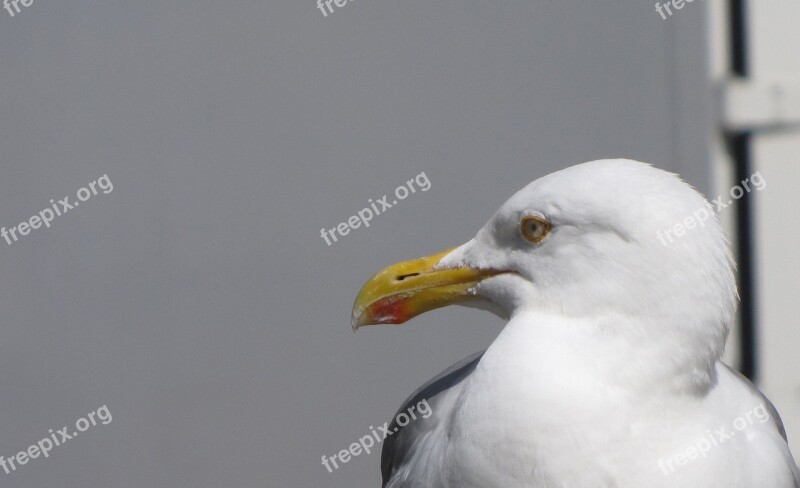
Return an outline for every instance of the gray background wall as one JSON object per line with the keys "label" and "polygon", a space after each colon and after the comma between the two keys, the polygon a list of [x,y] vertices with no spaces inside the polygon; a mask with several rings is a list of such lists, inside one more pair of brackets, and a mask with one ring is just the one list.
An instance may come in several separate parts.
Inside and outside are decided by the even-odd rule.
{"label": "gray background wall", "polygon": [[[319,457],[336,453],[391,416],[408,393],[448,364],[487,346],[503,324],[486,313],[450,308],[420,317],[406,326],[349,331],[350,306],[362,282],[383,265],[466,242],[506,198],[530,180],[574,163],[615,155],[643,159],[682,173],[701,189],[709,188],[704,8],[697,2],[665,21],[645,1],[388,2],[357,0],[324,19],[312,0],[269,2],[36,0],[13,19],[0,9],[0,225],[11,227],[106,173],[115,189],[97,196],[9,247],[0,240],[0,454],[8,457],[106,403],[114,418],[8,475],[0,471],[0,486],[163,487],[332,487],[379,486],[379,454],[358,457],[333,474],[323,469]],[[329,248],[319,236],[320,227],[332,227],[424,170],[433,188],[414,195]]]}

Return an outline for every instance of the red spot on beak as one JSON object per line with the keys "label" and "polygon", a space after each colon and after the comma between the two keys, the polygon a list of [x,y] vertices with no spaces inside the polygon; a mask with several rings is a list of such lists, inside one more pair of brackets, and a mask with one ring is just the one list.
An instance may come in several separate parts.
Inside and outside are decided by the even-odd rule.
{"label": "red spot on beak", "polygon": [[407,310],[406,301],[403,297],[391,297],[377,301],[369,306],[366,312],[371,319],[370,322],[374,324],[401,324],[407,321],[410,317]]}

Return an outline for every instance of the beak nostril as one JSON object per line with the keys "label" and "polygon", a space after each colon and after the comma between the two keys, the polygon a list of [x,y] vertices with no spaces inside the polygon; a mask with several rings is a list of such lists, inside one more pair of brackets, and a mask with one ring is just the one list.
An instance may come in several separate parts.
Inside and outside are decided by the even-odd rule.
{"label": "beak nostril", "polygon": [[410,277],[417,276],[421,273],[416,272],[415,273],[411,273],[398,276],[396,279],[398,281],[402,281]]}

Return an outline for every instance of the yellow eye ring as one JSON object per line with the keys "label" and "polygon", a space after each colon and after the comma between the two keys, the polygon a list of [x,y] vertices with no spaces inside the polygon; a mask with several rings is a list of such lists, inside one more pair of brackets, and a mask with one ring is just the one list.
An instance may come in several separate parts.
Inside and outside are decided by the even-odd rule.
{"label": "yellow eye ring", "polygon": [[523,237],[532,243],[539,243],[548,235],[552,228],[552,224],[544,218],[530,215],[525,217],[521,220],[520,227]]}

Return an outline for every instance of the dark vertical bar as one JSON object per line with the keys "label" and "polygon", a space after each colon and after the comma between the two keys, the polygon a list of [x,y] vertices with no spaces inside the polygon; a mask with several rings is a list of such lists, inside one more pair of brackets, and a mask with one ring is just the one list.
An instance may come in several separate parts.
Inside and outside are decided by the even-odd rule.
{"label": "dark vertical bar", "polygon": [[747,48],[746,43],[747,39],[746,24],[746,0],[730,0],[730,17],[731,69],[734,75],[744,77],[748,75],[747,54]]}
{"label": "dark vertical bar", "polygon": [[[741,360],[740,371],[753,382],[757,379],[757,323],[755,282],[756,284],[754,255],[754,236],[751,195],[747,194],[737,202],[736,208],[738,263],[740,306],[740,345]],[[741,133],[728,136],[729,150],[735,162],[735,171],[737,182],[743,181],[752,174],[751,161],[751,135],[747,133]]]}
{"label": "dark vertical bar", "polygon": [[[757,380],[757,324],[755,284],[754,240],[752,210],[752,204],[749,193],[737,202],[736,211],[737,232],[736,241],[738,252],[739,290],[741,300],[740,311],[741,330],[740,337],[741,372],[752,381]],[[731,70],[734,77],[747,77],[749,73],[747,50],[746,9],[746,0],[730,0]],[[751,148],[752,134],[747,131],[727,135],[728,149],[735,165],[736,183],[741,182],[752,174]]]}

